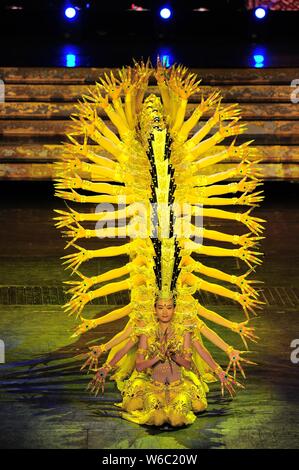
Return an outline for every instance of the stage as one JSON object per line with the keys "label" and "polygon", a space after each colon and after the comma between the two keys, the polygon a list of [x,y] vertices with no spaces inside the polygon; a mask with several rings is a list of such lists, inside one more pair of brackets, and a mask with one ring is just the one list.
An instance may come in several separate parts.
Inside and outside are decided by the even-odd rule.
{"label": "stage", "polygon": [[[28,2],[20,0],[19,7],[4,1],[0,8],[0,34],[3,45],[0,63],[0,449],[115,449],[158,449],[299,449],[299,221],[298,200],[299,178],[299,98],[298,9],[294,1],[222,0],[215,2],[171,2],[169,20],[161,16],[160,1],[133,4],[77,1],[69,18],[61,2]],[[250,322],[260,340],[257,344],[249,343],[252,352],[246,357],[258,364],[245,366],[247,381],[237,376],[246,388],[238,391],[236,398],[221,397],[220,382],[210,385],[207,410],[199,414],[194,424],[177,429],[133,424],[121,418],[116,404],[122,400],[114,382],[107,381],[104,396],[93,397],[86,389],[92,376],[80,371],[84,355],[90,346],[106,342],[124,327],[127,318],[98,327],[81,336],[72,337],[81,320],[65,313],[62,308],[69,299],[62,281],[70,281],[70,274],[62,265],[61,257],[73,251],[64,249],[66,242],[54,225],[55,209],[67,210],[63,199],[54,197],[55,163],[64,159],[64,142],[73,122],[70,117],[82,95],[89,93],[104,74],[142,59],[155,65],[158,58],[166,69],[178,63],[190,68],[201,80],[200,86],[186,106],[186,120],[212,92],[221,91],[223,107],[238,103],[241,109],[241,123],[246,125],[245,134],[238,136],[237,145],[252,140],[262,160],[259,164],[264,180],[265,200],[251,214],[266,220],[261,248],[264,263],[256,268],[254,278],[263,281],[261,299],[266,304]],[[201,289],[196,295],[202,305],[235,322],[246,321],[242,308],[234,301]],[[130,303],[129,289],[92,300],[84,309],[84,318],[93,319]],[[236,276],[243,274],[249,267],[238,258],[195,255],[196,260]],[[84,274],[91,277],[122,266],[130,260],[123,255],[90,259],[84,266]],[[204,228],[235,235],[236,224],[224,219],[206,217]],[[244,351],[242,339],[230,330],[217,326],[216,331],[229,343]],[[232,152],[228,158],[213,165],[212,171],[225,172],[241,161]],[[228,356],[205,338],[204,343],[221,366],[228,366]],[[88,239],[88,248],[97,249],[111,246],[111,240],[104,238]],[[103,107],[96,111],[106,127],[106,136],[117,128],[107,117]],[[157,81],[151,76],[145,96],[159,93]],[[209,109],[188,137],[206,124],[212,115]],[[92,150],[105,158],[111,154],[92,141]],[[222,152],[232,141],[225,137],[217,149]],[[265,19],[258,18],[255,13],[258,6],[264,9]],[[95,203],[83,206],[90,213],[95,211]],[[238,234],[249,232],[247,226],[238,226]],[[236,211],[236,206],[224,205],[225,210]],[[87,229],[95,229],[95,224],[86,224]],[[207,138],[214,134],[210,128]]]}
{"label": "stage", "polygon": [[[221,398],[219,386],[213,384],[208,395],[209,407],[191,427],[170,431],[135,425],[118,417],[118,409],[112,405],[121,398],[114,386],[109,382],[103,397],[94,398],[85,390],[90,377],[79,371],[82,361],[75,357],[86,350],[87,346],[109,338],[117,327],[112,323],[77,340],[69,338],[77,324],[75,318],[67,316],[61,308],[64,298],[61,281],[68,279],[68,274],[62,269],[59,257],[63,255],[64,244],[52,223],[53,209],[60,206],[62,202],[54,198],[51,183],[1,182],[1,305],[0,330],[6,346],[6,364],[1,364],[1,396],[0,419],[2,448],[82,448],[114,449],[159,448],[163,449],[206,448],[298,448],[299,384],[298,364],[291,363],[291,341],[298,338],[299,325],[298,308],[299,251],[297,244],[299,225],[297,206],[298,185],[294,183],[267,183],[265,188],[266,198],[262,209],[257,209],[257,215],[267,219],[266,234],[267,238],[262,250],[265,254],[265,262],[259,270],[259,278],[265,282],[263,297],[267,304],[258,318],[253,320],[260,340],[250,358],[259,365],[246,367],[247,376],[246,389],[238,392],[236,399]],[[232,301],[225,302],[211,294],[201,299],[205,304],[232,319],[241,319],[240,311]],[[87,306],[88,317],[103,311],[112,310],[113,306],[125,303],[125,294],[108,296],[102,304]],[[103,272],[108,264],[94,263],[90,268],[92,272]],[[208,345],[222,364],[226,362],[225,355]],[[242,348],[242,341],[237,342],[234,333],[225,331],[228,342],[235,341]],[[241,266],[235,263],[235,273],[239,274]]]}

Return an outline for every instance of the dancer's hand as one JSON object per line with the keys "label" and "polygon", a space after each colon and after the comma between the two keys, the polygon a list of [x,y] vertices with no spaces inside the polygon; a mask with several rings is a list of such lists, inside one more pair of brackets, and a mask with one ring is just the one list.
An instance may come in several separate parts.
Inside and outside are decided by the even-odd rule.
{"label": "dancer's hand", "polygon": [[260,201],[261,202],[264,198],[263,193],[263,191],[259,191],[249,194],[246,192],[239,197],[237,203],[237,204],[242,205],[246,205],[254,207],[256,207]]}
{"label": "dancer's hand", "polygon": [[108,368],[104,366],[97,371],[94,377],[89,383],[87,387],[87,390],[89,390],[97,396],[100,390],[103,395],[104,391],[105,381],[108,374],[109,370]]}
{"label": "dancer's hand", "polygon": [[78,295],[74,294],[71,300],[65,304],[63,308],[66,313],[69,312],[69,315],[75,314],[76,312],[77,318],[81,313],[86,304],[90,302],[92,299],[92,293],[90,292],[88,293],[82,293],[78,294]]}
{"label": "dancer's hand", "polygon": [[76,211],[69,207],[70,211],[70,212],[65,211],[56,209],[54,209],[55,212],[62,215],[55,217],[52,219],[59,221],[55,223],[55,226],[60,229],[71,224],[76,221],[80,221],[80,213]]}
{"label": "dancer's hand", "polygon": [[64,284],[67,284],[72,286],[74,286],[66,291],[66,292],[75,294],[86,293],[95,283],[95,277],[90,277],[90,278],[84,275],[78,270],[75,272],[81,277],[82,281],[63,281]]}
{"label": "dancer's hand", "polygon": [[202,113],[206,112],[207,110],[215,105],[219,102],[220,96],[220,91],[216,91],[212,93],[205,99],[202,98],[200,106],[200,109]]}
{"label": "dancer's hand", "polygon": [[58,179],[56,183],[54,183],[54,187],[57,189],[65,189],[76,188],[78,189],[82,188],[83,181],[79,175],[75,174],[74,177],[65,176],[64,178]]}
{"label": "dancer's hand", "polygon": [[244,379],[246,376],[243,368],[241,364],[241,362],[248,364],[254,365],[258,365],[256,363],[248,360],[241,357],[241,354],[244,354],[250,352],[248,351],[241,351],[234,349],[230,347],[228,351],[227,352],[229,358],[229,362],[228,366],[226,370],[226,374],[229,374],[230,369],[233,368],[233,376],[235,381],[236,379],[237,367]]}
{"label": "dancer's hand", "polygon": [[228,375],[219,365],[215,371],[221,383],[221,393],[223,397],[225,388],[229,393],[232,398],[236,392],[233,386],[234,385],[240,388],[245,388],[244,386],[235,380],[234,380],[232,376]]}
{"label": "dancer's hand", "polygon": [[97,326],[97,319],[87,319],[80,316],[81,322],[81,324],[80,325],[75,327],[74,329],[74,333],[70,336],[73,338],[75,338],[89,331]]}
{"label": "dancer's hand", "polygon": [[262,178],[262,174],[261,170],[254,166],[254,165],[258,164],[261,160],[253,160],[255,161],[243,160],[236,168],[236,176],[243,176],[251,178],[253,180],[258,181],[258,178]]}
{"label": "dancer's hand", "polygon": [[67,225],[68,230],[62,231],[62,238],[72,238],[72,239],[65,247],[65,249],[74,244],[75,241],[81,238],[91,238],[92,234],[92,231],[84,228],[77,222],[75,222],[76,226],[75,228],[73,225]]}
{"label": "dancer's hand", "polygon": [[261,305],[265,305],[265,302],[261,301],[256,298],[256,296],[254,297],[250,294],[245,293],[241,294],[236,292],[235,296],[235,300],[240,303],[241,307],[242,306],[248,320],[249,318],[248,310],[251,312],[256,316],[255,310],[253,309],[262,309]]}
{"label": "dancer's hand", "polygon": [[265,253],[253,251],[248,250],[246,247],[242,247],[237,250],[237,256],[242,260],[251,268],[253,268],[252,267],[251,263],[258,264],[258,265],[262,264],[262,262],[258,257],[258,256],[262,256]]}
{"label": "dancer's hand", "polygon": [[71,190],[69,191],[56,190],[55,194],[53,194],[57,197],[59,197],[75,202],[86,202],[86,196],[80,195],[78,192],[74,191],[71,187]]}
{"label": "dancer's hand", "polygon": [[259,337],[254,334],[255,329],[256,328],[247,326],[249,320],[244,321],[246,322],[237,323],[233,326],[232,330],[237,333],[240,334],[242,340],[244,344],[248,351],[248,345],[246,339],[247,339],[255,343],[256,343],[259,338]]}
{"label": "dancer's hand", "polygon": [[236,243],[234,244],[238,244],[246,248],[256,246],[259,242],[260,240],[264,238],[265,237],[254,237],[251,232],[238,236],[236,236]]}
{"label": "dancer's hand", "polygon": [[104,74],[104,78],[100,78],[101,85],[102,87],[109,96],[114,100],[118,99],[120,95],[122,90],[122,86],[119,81],[113,74],[114,73],[110,72],[110,76],[106,73]]}
{"label": "dancer's hand", "polygon": [[251,192],[255,190],[257,186],[264,184],[255,180],[251,180],[247,181],[247,177],[245,176],[244,178],[237,183],[237,187],[238,191],[245,192]]}
{"label": "dancer's hand", "polygon": [[243,161],[249,158],[253,158],[255,159],[260,155],[258,152],[257,148],[253,147],[250,147],[250,144],[254,142],[254,140],[249,141],[237,146],[235,146],[236,139],[234,139],[234,140],[229,147],[227,151],[228,152],[228,156],[232,158],[237,158]]}
{"label": "dancer's hand", "polygon": [[238,118],[236,119],[235,119],[225,126],[224,127],[222,123],[220,120],[220,124],[219,131],[218,132],[221,138],[222,139],[223,139],[230,136],[242,134],[247,129],[245,124],[236,124]]}
{"label": "dancer's hand", "polygon": [[250,213],[252,209],[250,209],[245,213],[236,215],[236,219],[246,225],[249,229],[252,232],[256,235],[259,235],[264,229],[264,227],[260,224],[266,221],[263,219],[251,216]]}
{"label": "dancer's hand", "polygon": [[[60,162],[54,162],[54,172],[59,176],[65,177],[66,172],[67,173],[74,173],[74,172],[82,170],[82,162],[79,158],[75,157],[71,157],[67,160],[64,160]],[[78,142],[74,141],[74,138],[73,140],[75,145],[79,145]],[[73,147],[72,150],[74,150]]]}
{"label": "dancer's hand", "polygon": [[63,265],[68,264],[69,264],[66,269],[70,269],[74,268],[72,272],[76,272],[82,262],[86,261],[91,258],[92,254],[90,250],[87,250],[75,244],[73,246],[79,250],[79,252],[68,255],[61,257],[61,259],[65,259],[68,260],[62,263]]}
{"label": "dancer's hand", "polygon": [[234,104],[220,108],[215,112],[215,116],[219,119],[216,120],[226,121],[224,120],[235,120],[240,117],[239,116],[241,111],[238,108],[238,104]]}
{"label": "dancer's hand", "polygon": [[87,359],[82,366],[80,370],[82,370],[88,366],[88,372],[92,369],[96,369],[98,366],[98,362],[101,355],[105,352],[106,352],[105,345],[101,344],[102,345],[90,347],[90,352],[86,353],[85,356]]}

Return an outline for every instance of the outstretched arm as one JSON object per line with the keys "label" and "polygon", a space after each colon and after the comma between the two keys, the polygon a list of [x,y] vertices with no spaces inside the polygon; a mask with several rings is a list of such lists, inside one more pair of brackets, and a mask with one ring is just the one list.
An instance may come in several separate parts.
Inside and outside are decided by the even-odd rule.
{"label": "outstretched arm", "polygon": [[254,327],[247,326],[248,320],[244,322],[239,323],[233,322],[225,318],[213,311],[207,309],[198,303],[197,311],[198,315],[214,323],[229,329],[234,332],[239,334],[247,350],[248,348],[247,339],[256,343],[259,338],[254,334]]}
{"label": "outstretched arm", "polygon": [[194,347],[198,353],[202,358],[210,367],[213,371],[218,377],[221,383],[221,391],[224,396],[224,387],[227,389],[232,397],[235,391],[232,384],[239,386],[242,385],[235,381],[227,374],[226,374],[219,364],[217,364],[211,355],[207,350],[197,339],[193,339],[193,343]]}
{"label": "outstretched arm", "polygon": [[240,356],[243,354],[248,353],[248,351],[241,351],[236,349],[232,346],[227,343],[215,332],[209,328],[205,325],[203,325],[200,330],[200,333],[204,336],[211,342],[226,353],[229,359],[229,363],[227,369],[227,373],[233,367],[233,371],[234,379],[236,379],[237,367],[244,378],[246,378],[244,370],[241,364],[241,362],[246,364],[250,364],[255,365],[256,363],[249,361]]}
{"label": "outstretched arm", "polygon": [[90,330],[96,328],[97,326],[105,324],[114,321],[118,320],[130,314],[132,310],[132,304],[130,303],[125,306],[114,310],[98,318],[92,319],[87,319],[81,316],[82,323],[77,327],[75,332],[72,336],[73,338],[85,333]]}
{"label": "outstretched arm", "polygon": [[101,388],[102,392],[104,392],[104,388],[105,380],[108,374],[112,369],[124,356],[126,354],[130,351],[135,344],[131,338],[125,345],[125,346],[116,353],[110,361],[105,363],[96,373],[94,377],[89,384],[87,388],[93,393],[97,396]]}
{"label": "outstretched arm", "polygon": [[134,344],[138,341],[137,337],[134,338],[133,333],[133,327],[131,322],[128,322],[127,326],[121,332],[117,334],[106,343],[103,343],[97,346],[93,346],[89,348],[91,351],[84,356],[88,358],[83,365],[80,370],[82,370],[88,366],[90,371],[92,368],[97,368],[99,359],[101,355],[106,353],[110,350],[115,346],[121,343],[130,337]]}
{"label": "outstretched arm", "polygon": [[129,352],[136,343],[137,342],[130,338],[126,343],[123,348],[118,351],[112,358],[110,361],[105,363],[103,367],[107,367],[110,371],[128,352]]}

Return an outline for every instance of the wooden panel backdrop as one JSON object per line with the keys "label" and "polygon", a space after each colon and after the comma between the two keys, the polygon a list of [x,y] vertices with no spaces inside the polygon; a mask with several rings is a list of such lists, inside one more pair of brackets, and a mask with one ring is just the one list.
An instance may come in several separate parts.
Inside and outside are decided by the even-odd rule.
{"label": "wooden panel backdrop", "polygon": [[[0,78],[5,82],[5,102],[0,104],[0,130],[1,134],[0,155],[0,179],[29,180],[50,180],[53,176],[52,163],[60,158],[62,151],[62,142],[71,122],[69,116],[74,112],[77,99],[90,88],[107,69],[99,68],[12,68],[0,68]],[[291,85],[292,80],[299,78],[299,68],[282,68],[280,69],[193,69],[202,79],[202,90],[205,95],[216,88],[222,91],[225,103],[238,102],[242,109],[242,117],[248,128],[245,135],[238,138],[239,142],[250,139],[254,139],[264,158],[263,165],[265,179],[272,180],[284,179],[289,180],[299,179],[299,105],[291,102],[291,93],[297,92]],[[193,97],[192,103],[188,107],[189,114],[200,99],[200,94]],[[231,162],[227,162],[219,165],[219,171],[226,169]],[[151,86],[151,92],[157,92],[157,87]]]}

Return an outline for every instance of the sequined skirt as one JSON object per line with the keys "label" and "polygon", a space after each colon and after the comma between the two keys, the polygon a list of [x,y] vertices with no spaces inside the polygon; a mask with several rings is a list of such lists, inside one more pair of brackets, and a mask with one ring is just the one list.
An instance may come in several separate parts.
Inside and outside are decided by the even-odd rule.
{"label": "sequined skirt", "polygon": [[123,400],[121,405],[122,409],[122,417],[130,421],[140,424],[144,424],[160,426],[165,423],[169,424],[176,427],[193,423],[196,417],[195,413],[203,411],[207,408],[206,393],[206,385],[198,379],[195,382],[188,377],[184,377],[180,380],[166,384],[154,381],[148,375],[141,373],[136,373],[127,381],[122,392]]}

